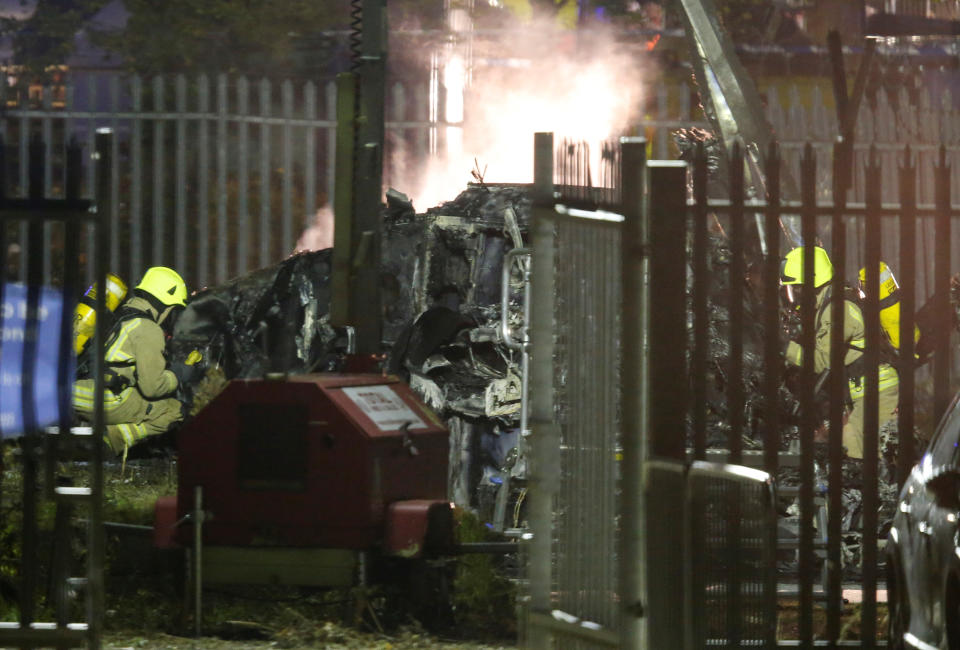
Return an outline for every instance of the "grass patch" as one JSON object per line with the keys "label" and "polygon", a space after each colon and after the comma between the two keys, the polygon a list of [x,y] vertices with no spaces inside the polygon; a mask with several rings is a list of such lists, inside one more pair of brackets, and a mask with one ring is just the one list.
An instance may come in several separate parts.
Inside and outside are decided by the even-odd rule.
{"label": "grass patch", "polygon": [[[511,567],[508,563],[517,560],[516,555],[504,556],[485,554],[470,554],[459,556],[455,574],[453,601],[456,626],[467,635],[476,638],[515,638],[517,632],[516,609],[516,586],[510,579]],[[502,539],[488,530],[476,515],[471,512],[457,508],[455,514],[459,539],[461,543],[493,541]]]}

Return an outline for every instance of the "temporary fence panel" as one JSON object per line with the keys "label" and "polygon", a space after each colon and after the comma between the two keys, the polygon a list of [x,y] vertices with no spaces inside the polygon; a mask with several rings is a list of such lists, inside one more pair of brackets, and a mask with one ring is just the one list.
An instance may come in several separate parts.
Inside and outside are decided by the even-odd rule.
{"label": "temporary fence panel", "polygon": [[[620,627],[618,540],[620,445],[621,241],[622,215],[595,211],[598,206],[639,218],[638,209],[623,210],[617,184],[587,192],[577,183],[580,157],[587,154],[581,145],[565,144],[557,148],[556,166],[550,134],[537,134],[533,251],[531,355],[536,362],[531,377],[531,521],[529,635],[531,647],[544,647],[552,636],[560,648],[617,647]],[[610,147],[606,158],[610,180],[619,179],[620,147]],[[632,159],[643,165],[643,142],[625,144],[640,149],[641,155]]]}
{"label": "temporary fence panel", "polygon": [[684,559],[688,564],[686,592],[690,605],[687,613],[688,647],[697,649],[709,647],[739,648],[746,647],[771,647],[776,637],[775,585],[770,579],[775,563],[775,542],[768,533],[771,521],[776,515],[772,477],[765,472],[744,467],[696,461],[690,467],[686,480],[687,514],[687,553]]}

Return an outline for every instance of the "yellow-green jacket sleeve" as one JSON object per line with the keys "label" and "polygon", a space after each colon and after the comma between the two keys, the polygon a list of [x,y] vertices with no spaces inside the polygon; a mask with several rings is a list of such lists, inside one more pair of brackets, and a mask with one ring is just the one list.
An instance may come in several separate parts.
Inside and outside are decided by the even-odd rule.
{"label": "yellow-green jacket sleeve", "polygon": [[[861,312],[858,306],[849,300],[845,300],[844,340],[861,350],[848,349],[845,355],[844,364],[848,365],[857,359],[862,353],[864,334],[864,325]],[[813,361],[815,374],[819,374],[830,366],[830,359],[832,319],[832,307],[828,305],[821,311],[819,326],[816,331]],[[802,347],[796,341],[789,341],[785,355],[787,362],[797,366],[802,366]],[[820,309],[821,303],[816,308]]]}

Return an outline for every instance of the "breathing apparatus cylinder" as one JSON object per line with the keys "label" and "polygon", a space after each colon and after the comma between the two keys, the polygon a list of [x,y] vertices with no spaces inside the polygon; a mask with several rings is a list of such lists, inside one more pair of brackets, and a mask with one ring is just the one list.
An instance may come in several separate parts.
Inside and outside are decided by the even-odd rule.
{"label": "breathing apparatus cylinder", "polygon": [[[97,287],[96,283],[89,287],[78,303],[75,311],[74,324],[75,341],[74,346],[76,355],[81,354],[87,343],[94,336],[96,320],[96,295]],[[109,272],[106,276],[106,286],[105,303],[109,312],[113,313],[126,296],[128,289],[126,284],[116,275]]]}
{"label": "breathing apparatus cylinder", "polygon": [[[886,263],[881,261],[879,267],[879,315],[881,327],[894,348],[900,350],[900,300],[899,285],[892,271]],[[865,295],[866,269],[862,268],[859,273],[861,295]],[[919,329],[915,325],[914,338],[916,342],[919,338]]]}

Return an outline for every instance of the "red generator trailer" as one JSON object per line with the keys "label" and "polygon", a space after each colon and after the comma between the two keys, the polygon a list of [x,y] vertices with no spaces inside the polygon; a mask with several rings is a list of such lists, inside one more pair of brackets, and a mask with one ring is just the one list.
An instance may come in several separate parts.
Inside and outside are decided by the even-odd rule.
{"label": "red generator trailer", "polygon": [[181,547],[191,551],[192,580],[199,622],[199,599],[203,584],[278,584],[347,587],[367,582],[378,565],[423,566],[423,561],[449,554],[454,544],[453,506],[447,498],[448,432],[438,418],[396,376],[316,374],[235,380],[177,432],[178,495],[157,500],[153,541],[161,548]]}

